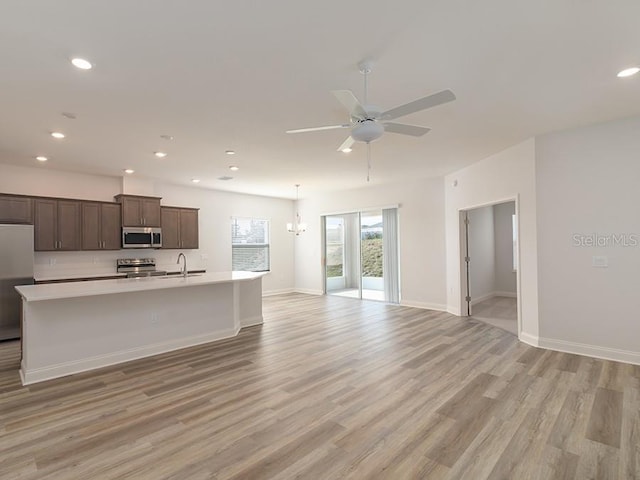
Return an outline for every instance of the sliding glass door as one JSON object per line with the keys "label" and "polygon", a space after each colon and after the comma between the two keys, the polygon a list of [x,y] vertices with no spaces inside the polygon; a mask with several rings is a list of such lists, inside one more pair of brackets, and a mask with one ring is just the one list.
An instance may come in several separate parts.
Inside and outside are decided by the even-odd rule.
{"label": "sliding glass door", "polygon": [[392,209],[329,215],[324,217],[325,290],[327,294],[395,303],[399,302],[398,254],[397,243],[397,209]]}

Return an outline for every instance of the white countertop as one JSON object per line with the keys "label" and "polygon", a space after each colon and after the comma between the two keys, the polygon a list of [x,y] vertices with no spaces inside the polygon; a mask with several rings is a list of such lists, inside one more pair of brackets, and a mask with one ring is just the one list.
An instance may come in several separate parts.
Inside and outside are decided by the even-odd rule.
{"label": "white countertop", "polygon": [[36,275],[34,280],[39,282],[46,281],[55,281],[72,280],[90,278],[118,277],[126,278],[126,273],[120,273],[109,272],[105,273],[84,273],[62,274]]}
{"label": "white countertop", "polygon": [[125,293],[140,291],[189,287],[211,284],[251,280],[264,276],[263,272],[256,273],[252,272],[212,272],[210,273],[194,274],[186,278],[179,276],[144,277],[138,278],[126,278],[66,283],[59,283],[19,286],[15,287],[24,300],[28,302],[101,295]]}

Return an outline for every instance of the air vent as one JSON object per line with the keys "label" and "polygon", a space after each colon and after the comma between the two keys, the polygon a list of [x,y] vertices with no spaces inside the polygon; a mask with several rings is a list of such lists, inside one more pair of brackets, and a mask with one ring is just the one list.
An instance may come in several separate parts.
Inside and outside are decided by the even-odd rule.
{"label": "air vent", "polygon": [[222,176],[218,177],[218,180],[225,181],[227,181],[233,179],[233,177],[231,176]]}

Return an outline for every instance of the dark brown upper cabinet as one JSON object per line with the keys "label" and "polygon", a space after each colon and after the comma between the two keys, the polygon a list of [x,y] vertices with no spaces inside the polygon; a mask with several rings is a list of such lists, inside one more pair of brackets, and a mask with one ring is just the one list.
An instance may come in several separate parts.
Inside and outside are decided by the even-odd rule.
{"label": "dark brown upper cabinet", "polygon": [[33,224],[33,216],[32,201],[31,197],[7,195],[0,195],[0,223]]}
{"label": "dark brown upper cabinet", "polygon": [[81,234],[82,250],[119,250],[121,247],[121,205],[116,203],[82,202],[82,229]]}
{"label": "dark brown upper cabinet", "polygon": [[155,197],[128,195],[121,194],[114,197],[122,206],[122,226],[131,227],[161,227],[161,209],[160,202],[161,198]]}
{"label": "dark brown upper cabinet", "polygon": [[72,251],[81,249],[81,202],[73,200],[34,198],[34,223],[35,251]]}
{"label": "dark brown upper cabinet", "polygon": [[162,249],[177,249],[181,248],[188,249],[198,249],[199,247],[198,209],[183,208],[175,207],[161,207],[162,219]]}

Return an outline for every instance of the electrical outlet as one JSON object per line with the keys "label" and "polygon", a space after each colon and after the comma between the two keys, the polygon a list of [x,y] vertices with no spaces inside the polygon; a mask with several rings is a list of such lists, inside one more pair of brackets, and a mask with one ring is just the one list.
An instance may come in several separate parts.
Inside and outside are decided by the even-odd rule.
{"label": "electrical outlet", "polygon": [[151,313],[151,323],[152,325],[156,325],[158,322],[158,314],[156,313]]}
{"label": "electrical outlet", "polygon": [[208,254],[201,254],[201,260],[205,261],[208,260]]}
{"label": "electrical outlet", "polygon": [[49,265],[53,266],[54,265],[56,264],[56,259],[54,258],[50,258],[49,261]]}
{"label": "electrical outlet", "polygon": [[93,264],[97,264],[99,260],[98,261],[98,257],[93,257]]}

